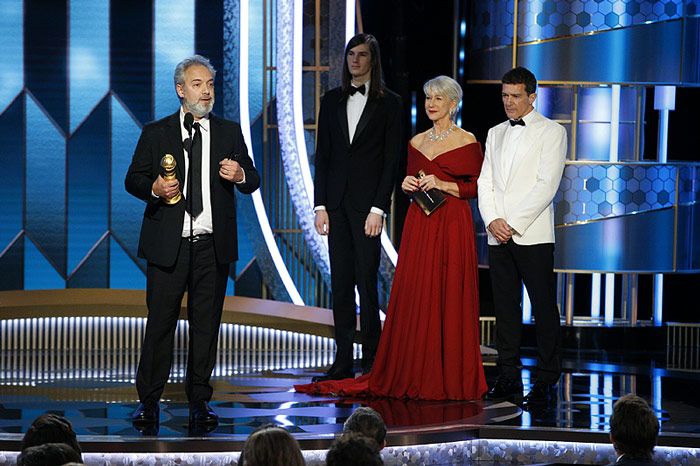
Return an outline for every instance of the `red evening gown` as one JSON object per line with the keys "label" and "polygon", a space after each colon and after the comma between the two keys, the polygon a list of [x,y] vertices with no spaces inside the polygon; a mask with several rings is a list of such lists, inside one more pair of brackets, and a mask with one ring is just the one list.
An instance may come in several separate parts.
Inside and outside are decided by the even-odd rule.
{"label": "red evening gown", "polygon": [[408,208],[385,324],[371,373],[354,379],[321,382],[294,386],[298,392],[363,397],[385,397],[436,400],[479,400],[487,390],[480,351],[478,282],[475,237],[471,208],[466,199],[476,197],[476,183],[483,159],[480,143],[474,143],[447,151],[430,160],[409,144],[407,173],[415,176],[420,169],[443,180],[457,182],[461,198],[448,195],[445,203],[427,217],[414,202]]}

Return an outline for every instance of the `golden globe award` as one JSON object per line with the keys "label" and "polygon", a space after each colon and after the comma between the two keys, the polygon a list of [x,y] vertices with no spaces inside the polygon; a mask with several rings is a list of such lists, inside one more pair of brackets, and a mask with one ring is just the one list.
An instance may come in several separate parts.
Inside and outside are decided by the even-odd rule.
{"label": "golden globe award", "polygon": [[[171,181],[176,179],[175,171],[176,163],[174,157],[170,154],[165,154],[161,160],[160,164],[164,171],[163,176],[164,181]],[[175,196],[169,199],[162,199],[167,204],[172,205],[178,203],[182,197],[180,191]]]}

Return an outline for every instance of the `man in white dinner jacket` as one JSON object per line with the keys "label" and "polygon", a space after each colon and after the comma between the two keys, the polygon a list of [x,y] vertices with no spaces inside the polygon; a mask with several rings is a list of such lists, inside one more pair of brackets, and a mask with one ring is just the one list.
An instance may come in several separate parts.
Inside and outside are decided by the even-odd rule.
{"label": "man in white dinner jacket", "polygon": [[560,316],[556,302],[556,279],[553,270],[554,240],[553,199],[558,189],[564,168],[567,150],[567,134],[563,127],[540,114],[532,107],[536,97],[537,80],[526,68],[518,67],[507,72],[502,78],[502,100],[508,120],[490,129],[486,142],[485,158],[478,182],[478,199],[479,209],[488,233],[490,271],[495,307],[499,378],[484,397],[488,400],[514,399],[522,396],[523,388],[520,376],[520,350],[522,330],[521,291],[523,282],[532,303],[538,350],[536,382],[524,399],[525,404],[551,403],[556,397],[556,386],[561,372],[561,341]]}

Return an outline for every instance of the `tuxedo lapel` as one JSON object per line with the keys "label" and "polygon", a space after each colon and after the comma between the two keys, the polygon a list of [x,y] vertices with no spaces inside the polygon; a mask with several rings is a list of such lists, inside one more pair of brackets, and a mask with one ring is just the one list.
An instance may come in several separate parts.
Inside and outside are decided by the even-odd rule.
{"label": "tuxedo lapel", "polygon": [[344,136],[344,140],[347,145],[350,145],[348,124],[347,111],[347,100],[345,97],[341,97],[337,103],[337,114],[338,122]]}
{"label": "tuxedo lapel", "polygon": [[493,166],[498,167],[495,171],[498,175],[500,179],[500,182],[504,187],[507,181],[507,177],[502,168],[504,154],[503,153],[504,146],[507,127],[506,125],[496,126],[494,137],[495,135],[494,151]]}
{"label": "tuxedo lapel", "polygon": [[220,148],[221,140],[218,136],[221,128],[220,121],[214,115],[210,114],[209,122],[210,138],[210,151],[209,155],[210,181],[212,184],[217,180],[219,169],[219,158],[224,151]]}
{"label": "tuxedo lapel", "polygon": [[[353,141],[361,137],[363,131],[366,127],[368,123],[379,106],[379,99],[375,98],[369,98],[366,103],[354,134]],[[346,119],[346,129],[347,127],[347,117]],[[349,142],[352,144],[352,141]]]}
{"label": "tuxedo lapel", "polygon": [[529,153],[537,146],[536,141],[536,137],[540,132],[537,124],[540,119],[535,118],[524,128],[523,133],[520,138],[519,138],[510,172],[506,182],[508,184],[517,177],[515,175],[522,165],[528,158]]}
{"label": "tuxedo lapel", "polygon": [[174,153],[172,154],[176,162],[176,175],[182,186],[184,182],[185,176],[185,162],[182,135],[180,128],[179,110],[168,119],[167,128],[167,147],[171,147]]}

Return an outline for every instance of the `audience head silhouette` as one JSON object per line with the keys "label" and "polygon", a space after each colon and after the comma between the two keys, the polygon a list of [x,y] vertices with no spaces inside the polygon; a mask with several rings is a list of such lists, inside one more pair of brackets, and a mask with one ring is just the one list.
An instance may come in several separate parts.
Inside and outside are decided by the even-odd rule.
{"label": "audience head silhouette", "polygon": [[380,450],[387,444],[385,440],[387,430],[384,422],[380,414],[370,407],[361,407],[356,409],[344,424],[343,433],[356,432],[374,440]]}
{"label": "audience head silhouette", "polygon": [[379,453],[379,447],[374,440],[359,433],[353,432],[344,434],[333,443],[326,456],[326,466],[378,466],[384,464]]}
{"label": "audience head silhouette", "polygon": [[30,447],[51,443],[63,443],[71,447],[79,456],[79,460],[82,452],[75,433],[70,422],[65,417],[55,414],[49,413],[45,413],[35,419],[25,434],[22,441],[21,448],[22,451]]}
{"label": "audience head silhouette", "polygon": [[259,427],[248,438],[245,443],[238,462],[238,466],[304,466],[305,462],[301,453],[300,448],[296,440],[283,428],[270,424]]}
{"label": "audience head silhouette", "polygon": [[632,394],[623,396],[614,404],[613,413],[610,419],[610,438],[617,453],[629,459],[651,460],[653,454],[653,450],[656,443],[659,430],[659,420],[644,399]]}
{"label": "audience head silhouette", "polygon": [[82,464],[82,460],[80,454],[67,444],[63,443],[45,443],[47,444],[32,446],[25,449],[17,456],[17,466],[62,466],[68,463],[75,463]]}

